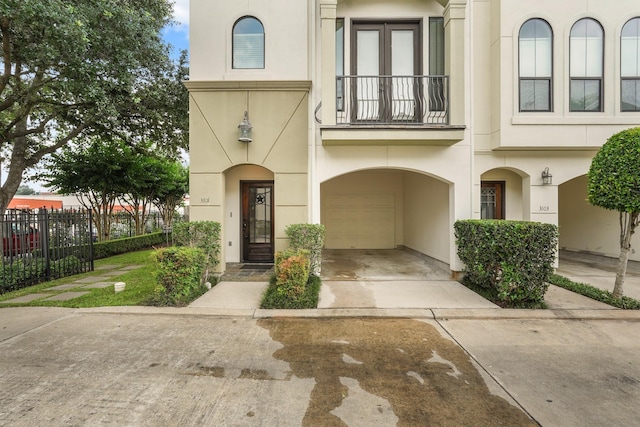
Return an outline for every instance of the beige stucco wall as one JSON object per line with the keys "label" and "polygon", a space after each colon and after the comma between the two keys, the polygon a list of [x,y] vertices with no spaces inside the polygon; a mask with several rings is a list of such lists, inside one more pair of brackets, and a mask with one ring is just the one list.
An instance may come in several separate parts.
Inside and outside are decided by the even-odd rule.
{"label": "beige stucco wall", "polygon": [[[620,70],[620,32],[625,22],[640,14],[640,8],[635,0],[598,1],[570,0],[560,2],[553,0],[528,1],[514,0],[474,1],[475,21],[474,27],[474,69],[476,126],[483,136],[487,135],[487,124],[490,124],[490,138],[483,137],[478,140],[477,149],[568,148],[597,149],[613,133],[635,125],[640,121],[640,113],[620,113]],[[600,21],[604,29],[604,111],[595,113],[569,112],[569,33],[574,23],[585,16]],[[530,18],[542,18],[551,25],[554,37],[553,50],[553,112],[520,113],[518,103],[518,35],[521,25]],[[487,83],[491,84],[491,115],[479,108],[487,95]],[[479,25],[490,17],[490,26]]]}
{"label": "beige stucco wall", "polygon": [[[479,217],[481,179],[506,181],[506,218],[548,222],[561,225],[561,247],[615,254],[609,243],[592,245],[580,226],[596,227],[598,214],[587,220],[569,222],[571,216],[586,212],[570,181],[585,174],[596,151],[613,132],[640,124],[640,113],[619,113],[619,36],[623,23],[640,13],[638,0],[595,1],[591,0],[466,0],[447,1],[401,0],[390,2],[378,0],[241,1],[233,2],[191,0],[191,199],[193,219],[225,220],[226,260],[237,259],[238,224],[228,218],[239,202],[234,194],[243,175],[251,176],[254,164],[275,182],[277,249],[286,246],[284,228],[288,222],[321,222],[323,193],[338,183],[354,186],[362,175],[374,171],[394,183],[400,176],[401,216],[396,225],[397,244],[403,244],[451,264],[453,271],[462,268],[456,256],[452,224],[458,219]],[[334,33],[329,24],[334,17],[368,19],[421,18],[423,23],[423,72],[428,73],[428,17],[443,16],[451,25],[447,33],[447,72],[457,75],[451,100],[455,123],[464,125],[462,141],[431,147],[427,138],[421,145],[405,146],[395,130],[379,130],[383,137],[373,145],[362,139],[351,146],[323,146],[320,123],[331,124],[327,110],[335,93]],[[574,22],[586,16],[600,20],[605,30],[604,113],[572,113],[568,111],[569,31]],[[523,22],[535,16],[548,20],[554,31],[553,113],[518,113],[518,31]],[[264,70],[231,70],[231,28],[236,19],[247,14],[258,17],[266,27],[266,65]],[[246,109],[254,126],[254,143],[237,143],[237,125]],[[428,196],[436,196],[437,210],[431,209],[428,224],[419,222]],[[345,30],[345,73],[350,73],[350,32]],[[540,174],[547,166],[553,175],[553,185],[542,186]],[[421,235],[440,236],[425,245]],[[307,81],[307,88],[293,83]],[[281,24],[285,10],[287,26]]]}
{"label": "beige stucco wall", "polygon": [[[191,166],[190,171],[191,219],[196,220],[211,220],[220,222],[223,226],[223,250],[222,259],[226,262],[237,262],[241,261],[240,216],[240,180],[273,180],[275,201],[274,213],[275,237],[275,251],[283,249],[288,245],[284,231],[287,224],[308,222],[308,82],[278,82],[275,88],[272,83],[261,89],[254,84],[218,82],[189,82],[190,96],[190,150]],[[249,119],[253,127],[251,143],[238,142],[238,126],[245,110],[249,112]]]}
{"label": "beige stucco wall", "polygon": [[[608,210],[589,204],[587,200],[587,176],[580,176],[561,185],[558,192],[560,209],[559,216],[560,235],[559,244],[560,248],[575,251],[583,251],[591,253],[595,253],[617,258],[620,253],[619,237],[620,229],[618,212]],[[631,242],[632,248],[630,259],[635,260],[640,260],[640,251],[638,247],[638,238],[634,235]]]}
{"label": "beige stucco wall", "polygon": [[424,175],[405,172],[403,181],[404,197],[404,215],[403,219],[404,227],[403,245],[443,262],[449,264],[449,249],[451,245],[449,227],[449,213],[450,205],[449,201],[450,185],[446,183]]}
{"label": "beige stucco wall", "polygon": [[[190,0],[190,77],[191,81],[204,80],[309,80],[309,56],[308,33],[309,14],[307,1],[272,0],[240,0],[236,1],[206,0]],[[232,32],[234,23],[240,18],[247,15],[254,16],[263,23],[265,34],[265,68],[258,70],[244,70],[232,69]]]}
{"label": "beige stucco wall", "polygon": [[328,197],[335,195],[344,194],[349,195],[356,194],[360,195],[373,193],[380,194],[392,194],[395,201],[395,246],[403,244],[403,223],[402,219],[403,205],[403,188],[402,173],[399,171],[385,170],[366,170],[342,175],[322,184],[321,189],[321,207],[322,212],[321,221],[326,223],[326,201]]}

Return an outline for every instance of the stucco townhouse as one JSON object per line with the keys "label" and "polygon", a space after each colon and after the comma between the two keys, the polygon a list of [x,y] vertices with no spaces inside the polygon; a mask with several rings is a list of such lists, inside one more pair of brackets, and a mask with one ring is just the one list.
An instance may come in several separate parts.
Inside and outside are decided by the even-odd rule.
{"label": "stucco townhouse", "polygon": [[617,213],[590,206],[586,201],[587,172],[594,154],[611,134],[640,124],[640,3],[636,0],[268,0],[217,1],[190,0],[190,123],[191,219],[220,221],[223,232],[222,272],[226,263],[272,261],[273,253],[287,246],[285,227],[293,223],[322,223],[327,227],[326,249],[376,249],[405,248],[432,258],[456,272],[463,268],[457,257],[453,226],[457,219],[494,218],[537,221],[558,224],[560,249],[617,257],[619,249]]}

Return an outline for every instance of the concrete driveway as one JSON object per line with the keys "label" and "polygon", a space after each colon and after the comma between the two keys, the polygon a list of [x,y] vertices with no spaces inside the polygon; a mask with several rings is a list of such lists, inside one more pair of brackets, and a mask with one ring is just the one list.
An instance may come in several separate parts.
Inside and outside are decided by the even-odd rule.
{"label": "concrete driveway", "polygon": [[0,308],[0,426],[124,425],[133,426],[327,426],[525,426],[618,426],[635,425],[640,417],[640,365],[636,362],[640,347],[640,322],[632,321],[544,319],[488,319],[481,317],[415,319],[383,318],[316,318],[225,316],[187,309],[117,308],[94,309]]}

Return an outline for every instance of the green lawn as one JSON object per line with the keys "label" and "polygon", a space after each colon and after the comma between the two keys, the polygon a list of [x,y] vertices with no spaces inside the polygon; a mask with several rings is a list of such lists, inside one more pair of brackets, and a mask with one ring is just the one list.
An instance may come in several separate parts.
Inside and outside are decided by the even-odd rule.
{"label": "green lawn", "polygon": [[[47,289],[60,285],[69,284],[85,277],[98,276],[108,270],[102,270],[98,267],[109,265],[117,265],[121,268],[132,265],[140,265],[141,267],[117,276],[110,276],[109,281],[121,281],[126,283],[125,290],[116,294],[112,285],[101,289],[84,288],[80,289],[71,289],[71,291],[90,291],[90,293],[83,296],[66,301],[44,301],[38,300],[26,303],[8,303],[0,304],[0,307],[23,306],[47,306],[79,308],[84,307],[117,306],[143,305],[144,301],[153,295],[156,287],[156,267],[152,257],[154,249],[128,253],[95,261],[95,271],[59,279],[0,295],[0,302],[26,295],[37,293],[58,294],[65,291],[47,291]],[[78,288],[85,286],[87,284],[78,284]]]}

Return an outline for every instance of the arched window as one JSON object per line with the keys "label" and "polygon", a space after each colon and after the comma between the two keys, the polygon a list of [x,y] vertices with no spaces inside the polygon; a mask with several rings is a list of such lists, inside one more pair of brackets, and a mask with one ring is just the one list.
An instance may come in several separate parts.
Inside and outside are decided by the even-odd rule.
{"label": "arched window", "polygon": [[553,34],[550,26],[545,20],[535,18],[527,21],[521,27],[519,34],[519,79],[520,111],[552,111],[552,50]]}
{"label": "arched window", "polygon": [[601,25],[595,20],[590,18],[585,18],[578,21],[573,25],[570,35],[570,111],[602,111],[603,101],[603,65],[604,43],[604,32]]}
{"label": "arched window", "polygon": [[633,18],[624,25],[621,35],[621,111],[640,111],[640,18]]}
{"label": "arched window", "polygon": [[233,29],[232,67],[235,69],[263,69],[265,62],[264,28],[261,22],[255,18],[250,16],[246,16],[235,22]]}

